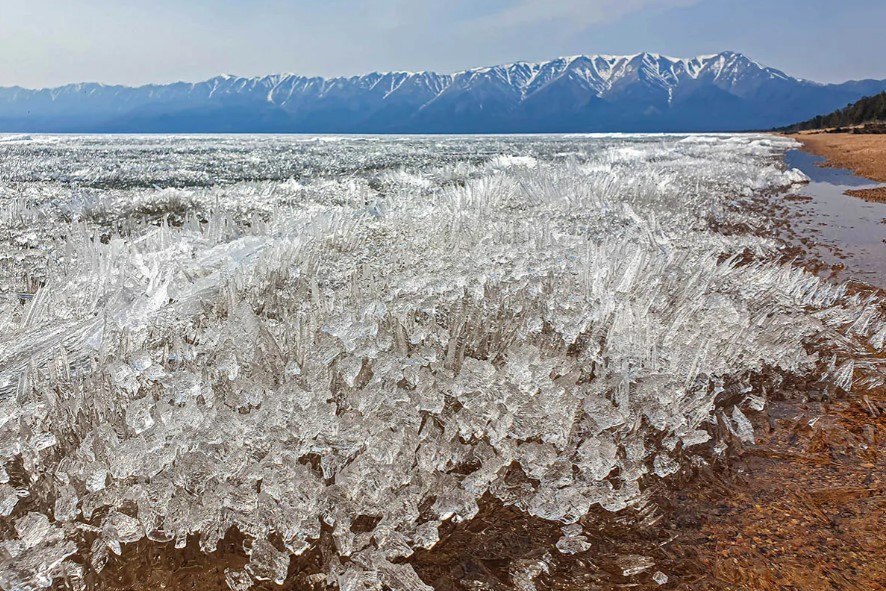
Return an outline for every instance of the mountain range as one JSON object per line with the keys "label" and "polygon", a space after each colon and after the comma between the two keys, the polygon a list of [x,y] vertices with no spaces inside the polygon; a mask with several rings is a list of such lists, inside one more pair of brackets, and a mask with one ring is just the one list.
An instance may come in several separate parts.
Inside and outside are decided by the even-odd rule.
{"label": "mountain range", "polygon": [[840,84],[822,84],[795,78],[732,51],[686,59],[645,53],[629,56],[585,55],[561,58],[541,63],[521,62],[448,74],[429,72],[394,72],[325,79],[288,74],[249,78],[224,75],[201,82],[132,87],[85,83],[48,89],[0,88],[0,132],[69,132],[174,133],[197,132],[416,133],[627,132],[742,131],[783,126],[839,108],[862,97],[886,90],[886,80],[853,81]]}

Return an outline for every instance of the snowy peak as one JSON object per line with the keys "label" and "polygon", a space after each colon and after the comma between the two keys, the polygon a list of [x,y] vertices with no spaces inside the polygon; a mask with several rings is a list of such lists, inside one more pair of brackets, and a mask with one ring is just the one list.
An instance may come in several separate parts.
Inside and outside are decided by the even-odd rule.
{"label": "snowy peak", "polygon": [[625,56],[599,55],[580,55],[560,58],[542,63],[517,62],[512,64],[472,69],[454,75],[456,81],[464,86],[481,81],[498,83],[509,86],[525,98],[553,83],[566,78],[583,84],[601,98],[618,86],[639,81],[661,89],[673,89],[688,81],[704,79],[720,84],[736,86],[744,80],[764,78],[789,80],[788,76],[777,70],[765,67],[741,54],[730,52],[724,52],[719,54],[689,58],[674,58],[652,53],[643,53]]}

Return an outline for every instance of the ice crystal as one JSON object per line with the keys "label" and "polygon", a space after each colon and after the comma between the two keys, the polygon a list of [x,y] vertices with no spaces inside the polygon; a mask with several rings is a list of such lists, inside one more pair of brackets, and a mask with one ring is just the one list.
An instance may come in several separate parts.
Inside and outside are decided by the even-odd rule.
{"label": "ice crystal", "polygon": [[559,551],[565,554],[574,554],[584,552],[591,548],[591,544],[588,542],[588,538],[583,533],[583,529],[579,524],[574,524],[569,526],[562,528],[563,535],[557,543],[556,546]]}
{"label": "ice crystal", "polygon": [[652,558],[640,555],[625,555],[619,557],[617,562],[622,571],[623,576],[629,577],[646,571],[654,566],[654,562]]}
{"label": "ice crystal", "polygon": [[[765,228],[769,221],[743,206],[747,198],[803,180],[776,160],[790,141],[762,136],[578,138],[350,138],[330,143],[298,138],[41,138],[0,146],[0,464],[0,518],[5,528],[0,587],[23,589],[47,588],[57,577],[77,580],[142,539],[184,547],[195,535],[208,553],[234,528],[245,537],[245,569],[225,572],[229,588],[242,591],[259,581],[283,582],[292,557],[317,547],[325,530],[338,558],[329,560],[324,580],[344,590],[372,588],[427,589],[403,559],[438,542],[442,524],[474,519],[484,494],[565,527],[553,552],[583,552],[590,542],[578,523],[594,505],[613,512],[642,503],[644,481],[672,476],[703,446],[725,454],[728,435],[749,444],[755,435],[749,414],[760,409],[766,392],[752,390],[750,377],[775,373],[809,376],[821,362],[807,345],[827,342],[841,355],[826,379],[847,390],[858,368],[878,369],[878,358],[859,354],[884,348],[884,321],[877,305],[778,260],[778,244],[751,232],[719,233],[721,227]],[[509,565],[515,587],[531,591],[548,558]],[[625,557],[624,572],[637,574],[653,567],[647,557]]]}

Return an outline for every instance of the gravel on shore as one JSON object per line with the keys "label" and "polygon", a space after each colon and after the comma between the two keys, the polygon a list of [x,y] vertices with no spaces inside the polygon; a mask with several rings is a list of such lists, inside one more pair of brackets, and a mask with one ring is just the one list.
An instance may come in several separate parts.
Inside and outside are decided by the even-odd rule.
{"label": "gravel on shore", "polygon": [[[816,133],[810,132],[790,136],[804,144],[805,149],[827,159],[825,166],[850,169],[856,174],[876,181],[886,183],[886,134],[875,135],[832,133]],[[868,200],[886,202],[886,190],[879,188],[875,189],[850,191],[848,194]]]}

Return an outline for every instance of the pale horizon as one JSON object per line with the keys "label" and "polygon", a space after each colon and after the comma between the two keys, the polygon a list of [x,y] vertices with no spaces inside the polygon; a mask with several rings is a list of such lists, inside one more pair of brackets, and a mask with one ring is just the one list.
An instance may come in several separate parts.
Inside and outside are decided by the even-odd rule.
{"label": "pale horizon", "polygon": [[542,3],[530,0],[493,0],[480,6],[465,0],[457,0],[442,6],[432,1],[376,0],[361,3],[345,0],[322,2],[259,0],[245,5],[234,0],[179,2],[160,0],[148,6],[125,5],[107,0],[64,2],[57,0],[36,5],[18,1],[3,1],[4,18],[0,26],[0,52],[14,58],[0,62],[0,86],[40,89],[79,83],[134,86],[203,81],[223,74],[252,77],[286,73],[325,78],[358,76],[372,72],[419,71],[454,73],[474,68],[525,61],[538,62],[571,55],[630,55],[646,52],[686,58],[732,50],[794,77],[825,83],[886,78],[886,68],[881,57],[886,50],[879,23],[886,22],[886,4],[872,0],[854,0],[833,11],[833,2],[786,0],[775,6],[763,0],[752,0],[739,4],[721,0],[554,0]]}
{"label": "pale horizon", "polygon": [[[97,84],[105,86],[145,87],[178,84],[182,83],[187,84],[204,82],[216,78],[242,78],[249,79],[274,76],[295,76],[308,78],[341,79],[355,78],[372,74],[412,74],[425,72],[443,75],[457,75],[465,72],[499,66],[506,66],[518,64],[541,64],[560,59],[572,59],[582,57],[596,57],[611,58],[636,57],[645,53],[671,60],[688,60],[696,58],[713,57],[722,53],[732,52],[741,54],[764,67],[779,70],[778,67],[755,60],[753,55],[728,49],[720,51],[695,55],[670,55],[654,51],[645,51],[625,54],[585,53],[552,56],[546,59],[538,59],[534,60],[522,59],[511,60],[492,64],[480,64],[470,67],[452,71],[432,70],[406,70],[400,69],[382,70],[378,69],[332,76],[308,75],[293,71],[281,71],[247,75],[235,72],[222,72],[199,79],[176,79],[161,81],[150,81],[136,84],[110,83],[99,80],[82,80],[54,86],[35,87],[13,86],[30,90],[44,90],[81,84]],[[790,76],[791,72],[783,72]]]}

